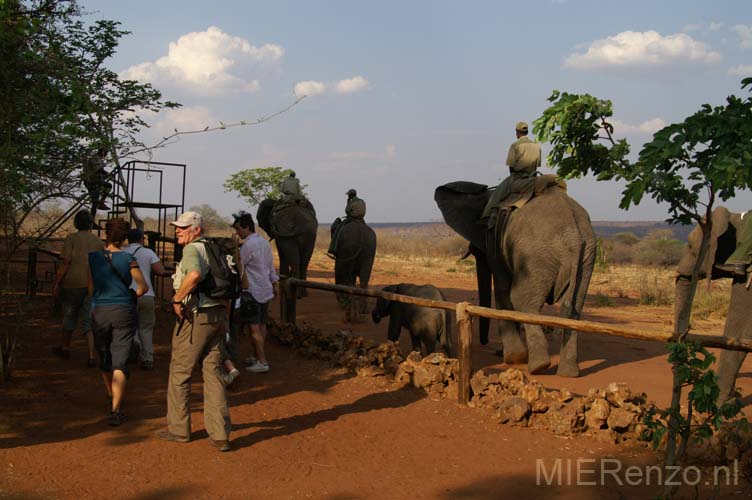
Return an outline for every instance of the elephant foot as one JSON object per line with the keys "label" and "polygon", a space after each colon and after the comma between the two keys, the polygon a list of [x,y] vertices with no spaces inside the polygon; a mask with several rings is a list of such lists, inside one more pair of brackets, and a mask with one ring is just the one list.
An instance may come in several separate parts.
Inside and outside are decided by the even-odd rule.
{"label": "elephant foot", "polygon": [[568,377],[573,378],[579,377],[580,373],[579,368],[577,364],[567,363],[563,363],[565,364],[559,363],[557,370],[557,375],[564,377]]}
{"label": "elephant foot", "polygon": [[531,374],[541,374],[545,372],[551,365],[550,361],[550,357],[546,356],[545,358],[539,359],[528,363],[528,372]]}
{"label": "elephant foot", "polygon": [[504,362],[507,364],[525,364],[528,360],[528,352],[524,349],[516,350],[504,349],[502,355],[503,353]]}

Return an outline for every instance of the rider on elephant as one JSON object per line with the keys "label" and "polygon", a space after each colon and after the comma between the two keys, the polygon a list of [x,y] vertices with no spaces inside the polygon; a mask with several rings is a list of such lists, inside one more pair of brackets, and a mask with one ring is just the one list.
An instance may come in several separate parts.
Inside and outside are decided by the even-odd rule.
{"label": "rider on elephant", "polygon": [[528,138],[528,125],[524,122],[518,122],[515,127],[517,139],[509,148],[506,164],[510,169],[510,175],[501,182],[493,192],[484,209],[481,220],[487,223],[489,230],[493,230],[496,224],[499,205],[513,192],[515,181],[534,179],[538,168],[541,164],[541,149],[540,144]]}
{"label": "rider on elephant", "polygon": [[745,277],[752,263],[752,210],[741,215],[743,223],[740,237],[739,237],[736,249],[732,255],[728,257],[724,264],[715,265],[717,268],[723,271],[727,271]]}
{"label": "rider on elephant", "polygon": [[299,179],[296,178],[296,174],[294,171],[290,171],[289,176],[282,180],[279,189],[282,194],[281,201],[286,201],[291,198],[297,196],[302,196],[302,192]]}
{"label": "rider on elephant", "polygon": [[346,215],[343,220],[338,219],[334,222],[338,225],[331,240],[327,253],[331,258],[336,258],[336,250],[339,237],[345,224],[357,221],[363,222],[366,211],[366,205],[365,201],[357,196],[357,191],[351,188],[347,192],[347,203],[345,211]]}

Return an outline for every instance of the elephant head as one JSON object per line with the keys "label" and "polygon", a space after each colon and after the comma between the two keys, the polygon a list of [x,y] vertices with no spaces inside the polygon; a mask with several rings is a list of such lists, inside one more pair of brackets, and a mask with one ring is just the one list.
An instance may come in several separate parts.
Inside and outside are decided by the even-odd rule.
{"label": "elephant head", "polygon": [[270,199],[266,199],[261,202],[258,208],[257,213],[257,220],[260,227],[272,238],[274,237],[272,233],[272,226],[271,221],[272,211],[276,200]]}
{"label": "elephant head", "polygon": [[[381,319],[390,315],[393,302],[385,298],[379,297],[371,314],[372,320],[375,324],[379,324]],[[382,291],[394,293],[397,293],[398,285],[390,285],[382,288]],[[398,334],[396,339],[390,335],[388,340],[394,341],[398,340],[399,336]]]}

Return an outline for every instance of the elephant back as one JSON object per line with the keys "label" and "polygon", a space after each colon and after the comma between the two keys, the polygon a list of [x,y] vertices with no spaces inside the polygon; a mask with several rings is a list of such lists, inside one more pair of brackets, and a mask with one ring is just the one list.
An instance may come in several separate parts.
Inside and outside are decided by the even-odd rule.
{"label": "elephant back", "polygon": [[317,229],[318,225],[313,205],[306,200],[305,206],[298,204],[290,204],[279,207],[275,207],[271,210],[270,217],[270,226],[271,234],[276,238],[293,238],[304,234],[315,233]]}
{"label": "elephant back", "polygon": [[375,255],[376,243],[376,235],[372,228],[361,219],[347,222],[343,224],[337,243],[336,253],[338,261],[353,259],[357,257],[365,257]]}
{"label": "elephant back", "polygon": [[257,210],[256,218],[259,226],[271,237],[274,236],[272,232],[271,221],[271,217],[274,206],[276,200],[268,198],[261,202]]}

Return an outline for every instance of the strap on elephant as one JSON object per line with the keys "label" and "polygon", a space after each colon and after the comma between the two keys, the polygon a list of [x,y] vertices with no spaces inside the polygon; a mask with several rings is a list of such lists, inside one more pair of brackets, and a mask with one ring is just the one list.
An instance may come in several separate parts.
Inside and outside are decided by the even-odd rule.
{"label": "strap on elephant", "polygon": [[561,189],[566,191],[566,181],[554,174],[547,174],[519,179],[513,181],[511,194],[502,201],[495,216],[495,222],[492,230],[488,230],[486,244],[488,256],[496,256],[509,219],[514,211],[524,206],[533,198],[544,195],[550,189]]}
{"label": "strap on elephant", "polygon": [[333,249],[335,250],[336,260],[341,263],[357,259],[362,250],[363,244],[362,237],[363,239],[363,232],[359,232],[358,235],[359,240],[357,246],[357,251],[352,256],[346,257],[340,257],[338,248],[340,241],[340,239],[346,225],[351,224],[360,223],[365,225],[364,219],[360,218],[345,218],[335,231]]}

